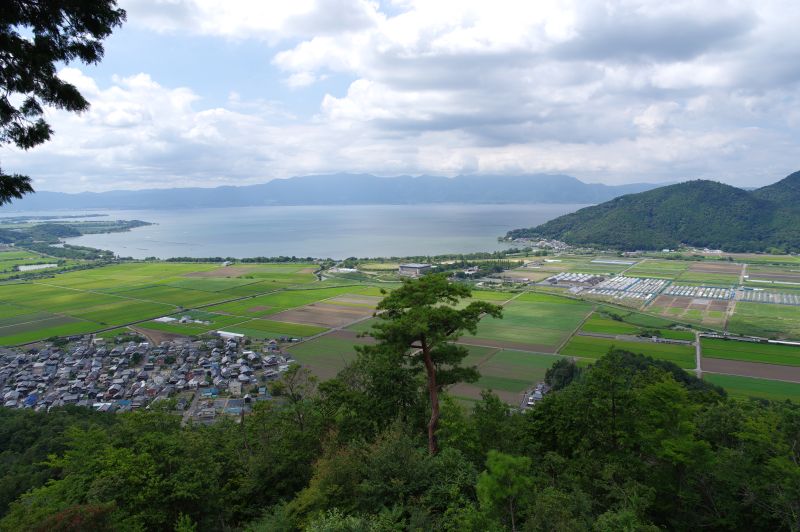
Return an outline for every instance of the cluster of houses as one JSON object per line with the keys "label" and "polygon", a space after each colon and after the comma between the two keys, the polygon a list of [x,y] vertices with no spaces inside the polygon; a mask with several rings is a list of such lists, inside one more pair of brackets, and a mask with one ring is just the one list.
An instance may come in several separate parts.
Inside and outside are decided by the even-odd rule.
{"label": "cluster of houses", "polygon": [[0,349],[0,396],[3,406],[10,408],[30,408],[38,411],[66,405],[80,405],[102,411],[125,411],[147,407],[150,403],[191,391],[201,393],[210,389],[234,397],[238,397],[263,390],[266,382],[279,376],[291,364],[291,357],[282,353],[278,342],[271,340],[257,351],[245,349],[244,342],[236,338],[191,341],[187,339],[166,341],[157,346],[144,341],[107,345],[104,341],[86,336],[61,347],[49,344],[42,349],[25,351],[13,349]]}

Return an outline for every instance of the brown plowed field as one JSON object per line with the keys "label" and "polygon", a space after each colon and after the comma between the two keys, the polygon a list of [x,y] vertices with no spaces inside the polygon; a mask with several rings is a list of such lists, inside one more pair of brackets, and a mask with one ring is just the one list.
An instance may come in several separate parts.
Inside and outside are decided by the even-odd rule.
{"label": "brown plowed field", "polygon": [[158,346],[162,342],[176,340],[174,339],[186,338],[186,336],[174,333],[171,333],[163,331],[148,329],[140,327],[130,327],[130,328],[146,337],[152,344]]}
{"label": "brown plowed field", "polygon": [[319,304],[315,303],[310,305],[278,313],[270,316],[270,320],[328,327],[341,327],[361,318],[370,316],[373,312],[368,308],[363,308],[344,306],[340,306],[329,304]]}
{"label": "brown plowed field", "polygon": [[702,369],[704,372],[729,374],[750,377],[796,382],[800,383],[800,367],[778,365],[720,359],[702,358]]}
{"label": "brown plowed field", "polygon": [[351,295],[345,295],[332,298],[325,301],[327,304],[346,303],[360,305],[367,305],[375,307],[383,298],[375,296]]}

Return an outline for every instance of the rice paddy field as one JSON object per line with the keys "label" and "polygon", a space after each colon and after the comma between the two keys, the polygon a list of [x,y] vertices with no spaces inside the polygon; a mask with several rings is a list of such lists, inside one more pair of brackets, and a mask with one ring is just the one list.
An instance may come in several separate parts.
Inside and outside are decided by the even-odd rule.
{"label": "rice paddy field", "polygon": [[[285,294],[269,300],[275,312],[345,293],[347,289],[326,287],[320,290],[303,290],[316,281],[313,264],[252,264],[222,267],[217,264],[161,262],[133,262],[57,274],[51,277],[0,285],[0,345],[16,345],[59,336],[76,335],[141,322],[154,329],[179,334],[196,334],[209,330],[242,323],[269,313],[258,311],[239,315],[216,311],[208,327],[201,324],[162,324],[149,320],[166,315],[184,315],[186,311],[239,300],[239,305],[246,309],[259,306],[251,296],[281,291]],[[266,336],[296,333],[256,321],[249,328]],[[303,329],[304,333],[317,332],[319,328]],[[370,287],[358,287],[368,292]]]}
{"label": "rice paddy field", "polygon": [[[29,280],[0,283],[0,346],[21,345],[50,338],[97,332],[107,338],[131,332],[129,327],[164,335],[195,336],[216,330],[240,333],[254,339],[295,338],[303,340],[289,347],[289,352],[323,379],[331,377],[356,356],[354,346],[372,341],[369,337],[358,337],[375,323],[374,312],[383,295],[381,288],[392,289],[400,283],[336,277],[318,281],[315,264],[231,264],[160,262],[127,262],[112,265],[66,272]],[[688,370],[695,367],[694,345],[657,343],[632,337],[657,330],[662,338],[694,342],[696,332],[686,329],[686,323],[726,329],[732,333],[784,339],[800,339],[800,306],[691,299],[660,295],[644,308],[627,308],[611,303],[584,300],[561,289],[539,286],[532,289],[508,285],[497,290],[482,288],[473,291],[473,299],[504,305],[504,319],[483,319],[475,335],[466,335],[459,341],[471,351],[467,363],[478,366],[482,375],[478,383],[454,387],[450,393],[465,401],[475,400],[483,389],[491,389],[511,404],[519,403],[520,393],[544,377],[544,372],[561,356],[575,357],[579,365],[585,365],[605,354],[611,346],[671,361]],[[633,264],[617,264],[619,257],[565,256],[542,262],[540,267],[511,270],[536,279],[555,272],[616,273],[645,278],[660,278],[683,284],[736,285],[743,265],[726,261],[685,261],[654,258],[623,260]],[[737,395],[759,394],[769,398],[797,396],[791,383],[771,382],[772,373],[749,372],[748,366],[800,368],[800,350],[781,346],[704,339],[701,347],[710,364],[741,364],[744,377],[724,375],[724,368],[707,374]],[[780,282],[800,275],[800,263],[788,262],[781,265],[758,263],[747,272]],[[0,251],[0,276],[5,266],[42,259],[25,251]],[[395,263],[375,263],[375,270],[391,276]],[[157,320],[166,316],[176,320]]]}
{"label": "rice paddy field", "polygon": [[704,358],[714,358],[790,366],[800,366],[800,346],[795,346],[776,344],[746,342],[740,341],[710,338],[701,338],[702,354]]}
{"label": "rice paddy field", "polygon": [[738,301],[735,305],[734,313],[728,322],[728,329],[731,333],[754,336],[759,336],[776,339],[800,339],[800,306],[769,304]]}
{"label": "rice paddy field", "polygon": [[665,260],[647,259],[640,262],[626,271],[625,275],[633,277],[655,278],[668,279],[675,279],[689,267],[688,262]]}
{"label": "rice paddy field", "polygon": [[634,353],[641,354],[657,359],[667,360],[674,363],[683,368],[688,369],[695,367],[695,348],[691,345],[657,343],[646,341],[642,342],[580,336],[574,336],[560,352],[561,355],[595,359],[599,358],[606,354],[610,348],[623,349]]}
{"label": "rice paddy field", "polygon": [[487,318],[481,321],[475,335],[463,337],[465,342],[474,341],[492,347],[524,350],[547,353],[555,353],[560,345],[577,329],[593,308],[590,303],[539,293],[525,293],[504,306],[502,319]]}
{"label": "rice paddy field", "polygon": [[480,379],[474,383],[462,383],[451,388],[450,393],[457,398],[469,400],[478,399],[482,390],[490,390],[497,394],[500,398],[513,405],[518,405],[524,391],[530,388],[531,384],[543,380],[546,371],[561,357],[553,355],[545,355],[511,350],[495,349],[483,347],[470,347],[471,354],[465,361],[465,365],[476,365],[481,375]]}
{"label": "rice paddy field", "polygon": [[731,397],[735,397],[743,399],[760,398],[780,401],[789,399],[795,401],[800,400],[800,384],[796,383],[737,376],[704,373],[704,380],[723,387]]}

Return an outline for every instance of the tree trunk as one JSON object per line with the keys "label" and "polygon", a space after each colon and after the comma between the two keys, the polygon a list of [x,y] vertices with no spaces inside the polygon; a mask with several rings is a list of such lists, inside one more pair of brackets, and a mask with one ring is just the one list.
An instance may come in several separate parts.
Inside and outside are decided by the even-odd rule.
{"label": "tree trunk", "polygon": [[431,405],[431,416],[428,425],[428,439],[429,453],[432,455],[438,453],[438,443],[436,435],[438,428],[440,414],[438,394],[435,369],[427,344],[423,340],[422,347],[422,353],[427,375],[429,396]]}

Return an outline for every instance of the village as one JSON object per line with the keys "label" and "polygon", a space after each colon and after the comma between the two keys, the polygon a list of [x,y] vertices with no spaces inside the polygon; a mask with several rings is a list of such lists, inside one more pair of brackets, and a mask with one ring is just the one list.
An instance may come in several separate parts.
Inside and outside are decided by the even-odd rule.
{"label": "village", "polygon": [[109,342],[89,335],[75,338],[65,345],[59,346],[49,343],[39,350],[3,349],[0,353],[0,391],[3,406],[7,408],[22,408],[44,411],[68,405],[88,407],[105,412],[124,412],[151,407],[160,402],[170,400],[167,407],[182,415],[184,421],[210,422],[223,415],[239,416],[249,411],[254,403],[270,399],[267,384],[289,368],[293,358],[283,353],[277,340],[272,340],[253,346],[247,345],[242,335],[217,334],[209,339],[201,340],[179,339],[164,341],[157,345],[144,341]]}

